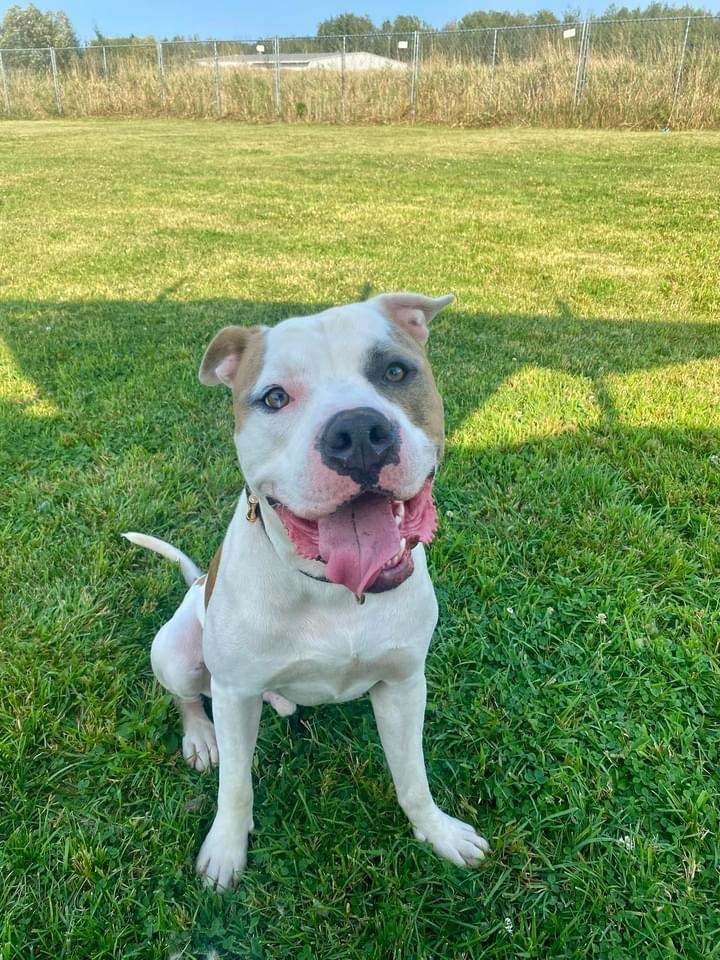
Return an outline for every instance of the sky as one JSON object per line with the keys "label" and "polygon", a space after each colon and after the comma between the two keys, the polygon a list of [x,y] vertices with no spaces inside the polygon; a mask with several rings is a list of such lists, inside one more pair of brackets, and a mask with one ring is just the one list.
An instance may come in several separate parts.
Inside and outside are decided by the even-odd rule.
{"label": "sky", "polygon": [[[549,8],[558,14],[569,7],[578,7],[585,13],[583,2],[548,0],[517,0],[484,2],[480,0],[380,0],[316,0],[312,2],[299,2],[291,0],[269,0],[257,3],[241,3],[230,0],[96,0],[32,0],[41,9],[62,9],[67,13],[80,40],[93,38],[95,24],[107,37],[133,34],[141,36],[151,34],[161,39],[178,34],[209,39],[255,39],[262,36],[314,35],[319,22],[346,11],[369,16],[377,24],[401,14],[413,14],[439,28],[471,11],[484,8],[520,10],[531,13],[542,7]],[[29,0],[0,0],[0,19],[12,2],[24,7]]]}
{"label": "sky", "polygon": [[[600,14],[612,0],[473,0],[314,0],[299,2],[291,0],[268,0],[252,4],[221,0],[32,0],[41,9],[63,9],[68,15],[80,41],[93,39],[95,25],[107,36],[152,35],[161,39],[179,35],[191,37],[196,35],[203,39],[254,39],[273,36],[314,36],[318,23],[346,11],[369,16],[377,25],[400,14],[414,14],[437,28],[478,8],[531,12],[546,7],[559,15],[568,8],[578,9],[584,15]],[[30,0],[0,0],[0,19],[14,2],[23,7]],[[714,11],[720,9],[720,0],[695,0],[695,5],[707,7]],[[617,5],[644,6],[649,0],[616,0]]]}

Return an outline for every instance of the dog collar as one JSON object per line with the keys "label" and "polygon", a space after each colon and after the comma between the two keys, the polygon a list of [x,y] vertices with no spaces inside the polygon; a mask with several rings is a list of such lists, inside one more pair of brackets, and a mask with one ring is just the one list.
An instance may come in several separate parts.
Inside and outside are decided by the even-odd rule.
{"label": "dog collar", "polygon": [[[252,493],[248,485],[246,483],[245,490],[247,496],[248,508],[246,515],[247,522],[256,523],[259,519],[261,527],[265,530],[265,527],[260,509],[260,501],[258,497]],[[317,576],[302,570],[298,570],[299,573],[316,581],[326,583],[333,582],[322,576]],[[357,604],[362,605],[365,601],[365,594],[354,594]]]}

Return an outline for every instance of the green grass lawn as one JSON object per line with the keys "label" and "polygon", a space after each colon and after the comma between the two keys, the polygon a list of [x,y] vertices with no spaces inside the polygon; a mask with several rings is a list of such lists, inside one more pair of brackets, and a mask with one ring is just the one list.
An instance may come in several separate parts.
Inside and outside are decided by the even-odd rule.
{"label": "green grass lawn", "polygon": [[[182,957],[405,960],[574,957],[611,959],[720,958],[718,806],[720,737],[720,134],[294,128],[140,121],[3,123],[0,129],[0,620],[0,958],[157,958]],[[430,554],[442,615],[428,664],[427,763],[438,803],[479,826],[495,852],[477,873],[462,873],[415,842],[397,806],[367,700],[303,711],[299,723],[265,715],[256,757],[256,835],[241,888],[223,899],[202,890],[192,862],[214,813],[217,774],[196,775],[179,758],[177,713],[152,679],[150,638],[183,596],[182,579],[171,565],[129,546],[118,534],[130,528],[164,535],[206,565],[229,520],[241,483],[232,448],[230,398],[197,383],[198,360],[215,329],[229,322],[268,322],[356,298],[365,286],[457,294],[458,303],[435,321],[430,350],[447,407],[448,449],[436,490],[442,526]]]}

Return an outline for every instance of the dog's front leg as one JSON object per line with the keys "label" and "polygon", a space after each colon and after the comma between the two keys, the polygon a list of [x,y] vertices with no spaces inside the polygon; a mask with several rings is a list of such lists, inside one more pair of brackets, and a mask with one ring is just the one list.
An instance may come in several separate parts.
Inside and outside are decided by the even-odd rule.
{"label": "dog's front leg", "polygon": [[445,814],[433,801],[428,785],[423,753],[422,739],[426,694],[425,674],[420,673],[401,683],[380,682],[370,690],[370,695],[381,740],[394,783],[399,803],[411,822],[417,839],[429,842],[437,854],[460,866],[476,867],[490,849],[487,841],[476,833],[471,826]]}
{"label": "dog's front leg", "polygon": [[213,677],[212,684],[213,715],[220,761],[218,804],[216,817],[200,851],[197,862],[197,872],[204,876],[208,885],[217,889],[228,889],[234,887],[246,864],[249,832],[253,829],[253,794],[251,769],[262,707],[262,696],[246,697],[216,683]]}

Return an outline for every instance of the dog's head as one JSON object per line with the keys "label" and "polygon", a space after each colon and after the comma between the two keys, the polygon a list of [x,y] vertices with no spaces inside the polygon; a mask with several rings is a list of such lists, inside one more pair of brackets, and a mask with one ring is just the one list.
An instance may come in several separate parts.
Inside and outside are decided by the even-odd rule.
{"label": "dog's head", "polygon": [[436,516],[431,494],[432,479],[442,455],[444,430],[443,408],[425,352],[429,324],[436,313],[455,299],[451,295],[433,299],[415,293],[383,294],[361,303],[332,308],[316,315],[285,320],[273,328],[228,326],[211,341],[200,366],[200,381],[208,385],[223,383],[232,389],[235,415],[235,443],[240,464],[249,487],[275,509],[299,555],[326,563],[326,577],[357,592],[391,590],[413,573],[411,550],[419,542],[428,542],[435,532]]}

